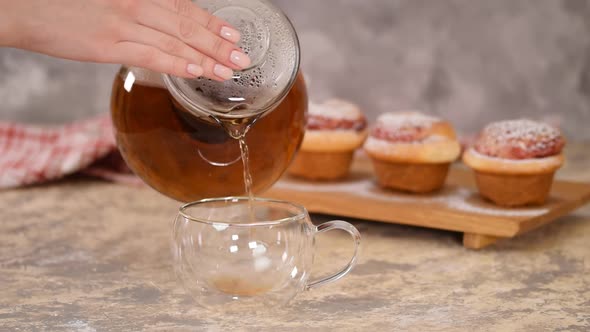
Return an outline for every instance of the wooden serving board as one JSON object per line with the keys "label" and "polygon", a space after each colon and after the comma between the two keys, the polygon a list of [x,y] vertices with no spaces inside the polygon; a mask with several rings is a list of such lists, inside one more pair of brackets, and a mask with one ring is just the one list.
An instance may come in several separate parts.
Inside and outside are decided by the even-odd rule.
{"label": "wooden serving board", "polygon": [[380,188],[374,180],[372,166],[367,158],[360,157],[355,160],[348,178],[335,182],[315,182],[299,179],[286,175],[264,195],[267,197],[295,202],[304,206],[311,212],[371,220],[455,231],[463,233],[463,245],[468,248],[477,249],[485,247],[503,238],[512,238],[553,221],[590,201],[590,184],[555,180],[547,204],[541,206],[518,208],[502,208],[482,199],[478,194],[471,171],[457,166],[452,167],[444,189],[436,193],[425,195],[403,193]]}

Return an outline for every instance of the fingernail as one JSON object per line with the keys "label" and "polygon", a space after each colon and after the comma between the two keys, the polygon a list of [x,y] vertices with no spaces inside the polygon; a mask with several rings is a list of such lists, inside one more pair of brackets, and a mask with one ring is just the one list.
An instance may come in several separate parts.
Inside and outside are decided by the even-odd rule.
{"label": "fingernail", "polygon": [[232,78],[233,76],[233,71],[229,68],[220,64],[216,64],[213,71],[215,75],[223,79],[228,80]]}
{"label": "fingernail", "polygon": [[225,26],[221,28],[221,32],[220,33],[221,37],[231,42],[236,43],[240,40],[241,37],[240,32],[232,28]]}
{"label": "fingernail", "polygon": [[239,51],[235,50],[231,53],[230,57],[230,61],[234,64],[241,68],[245,68],[249,66],[251,62],[250,58],[245,54]]}
{"label": "fingernail", "polygon": [[187,72],[193,76],[198,77],[202,76],[204,72],[202,67],[198,65],[193,64],[189,64],[187,67]]}

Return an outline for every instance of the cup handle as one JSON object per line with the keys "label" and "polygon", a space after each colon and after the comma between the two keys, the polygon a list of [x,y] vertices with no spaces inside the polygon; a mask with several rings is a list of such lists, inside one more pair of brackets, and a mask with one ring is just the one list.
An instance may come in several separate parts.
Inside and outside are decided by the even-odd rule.
{"label": "cup handle", "polygon": [[336,229],[345,231],[351,235],[355,246],[354,249],[354,253],[348,264],[340,271],[330,276],[311,282],[306,285],[306,290],[314,288],[336,281],[349,273],[356,264],[360,243],[361,236],[358,230],[351,224],[347,222],[339,220],[334,220],[318,225],[315,229],[314,235]]}

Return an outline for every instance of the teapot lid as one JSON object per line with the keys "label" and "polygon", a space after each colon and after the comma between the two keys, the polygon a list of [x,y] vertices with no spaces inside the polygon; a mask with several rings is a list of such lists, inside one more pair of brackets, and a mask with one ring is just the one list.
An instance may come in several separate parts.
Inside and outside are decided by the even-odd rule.
{"label": "teapot lid", "polygon": [[230,119],[250,118],[271,110],[284,99],[294,83],[299,69],[300,59],[300,50],[298,38],[293,25],[280,9],[266,0],[193,0],[193,2],[218,17],[233,25],[241,34],[241,39],[238,45],[251,59],[250,67],[240,71],[235,71],[232,79],[221,82],[202,77],[189,79],[164,74],[163,79],[170,93],[187,109],[197,115],[213,116]]}

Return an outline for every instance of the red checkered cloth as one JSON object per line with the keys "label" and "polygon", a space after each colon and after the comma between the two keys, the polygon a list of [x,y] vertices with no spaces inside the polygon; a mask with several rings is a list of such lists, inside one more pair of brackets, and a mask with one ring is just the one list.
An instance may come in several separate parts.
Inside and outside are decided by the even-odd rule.
{"label": "red checkered cloth", "polygon": [[117,182],[139,185],[141,181],[127,168],[116,147],[113,134],[112,125],[108,114],[94,118],[58,127],[47,127],[0,122],[0,188],[7,188],[31,185],[58,179],[71,174],[80,173]]}

